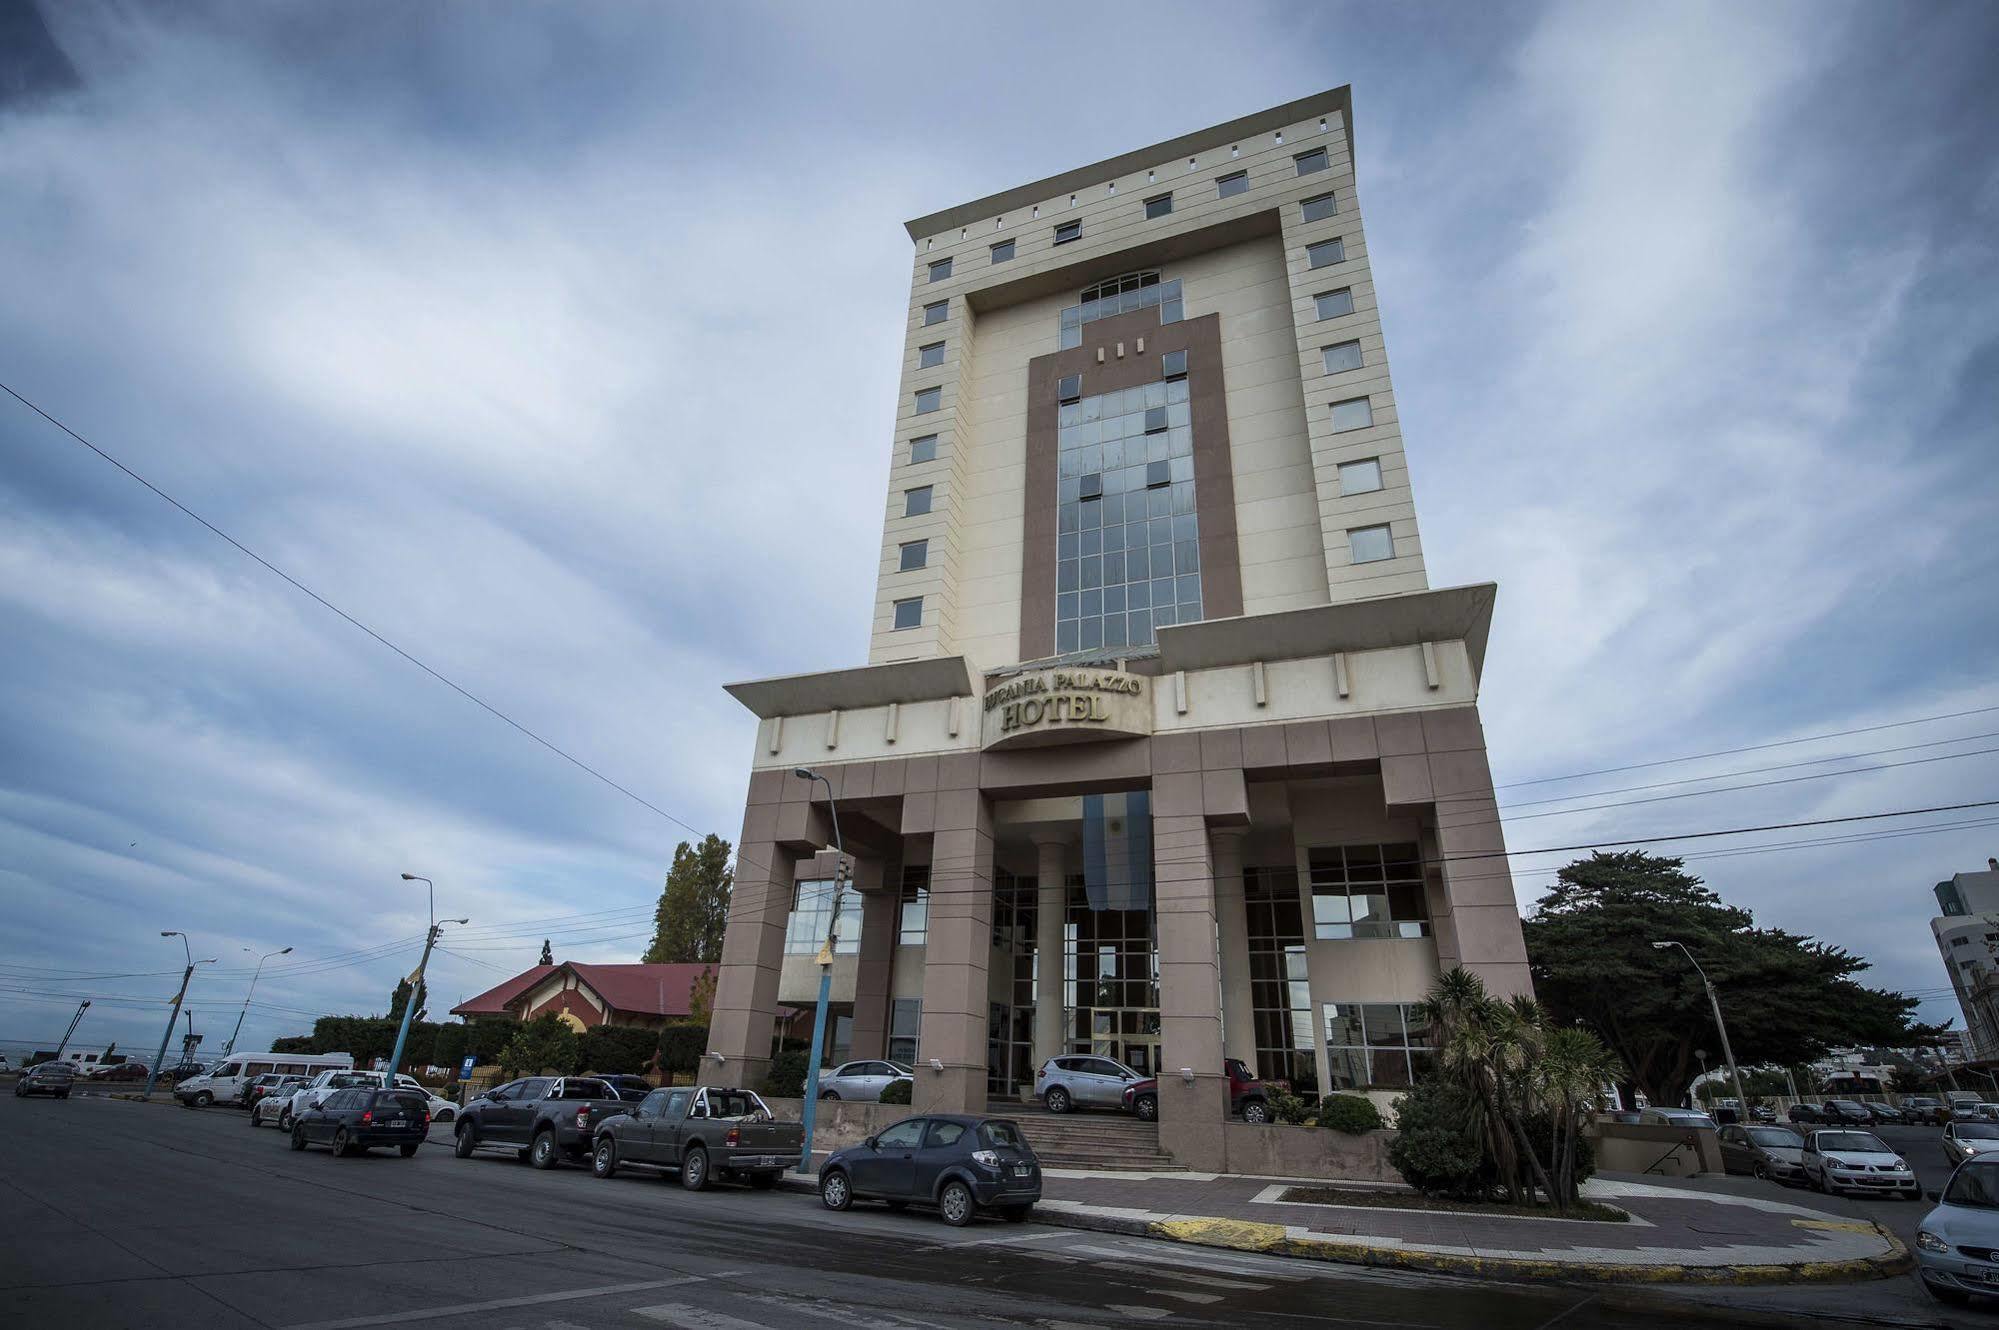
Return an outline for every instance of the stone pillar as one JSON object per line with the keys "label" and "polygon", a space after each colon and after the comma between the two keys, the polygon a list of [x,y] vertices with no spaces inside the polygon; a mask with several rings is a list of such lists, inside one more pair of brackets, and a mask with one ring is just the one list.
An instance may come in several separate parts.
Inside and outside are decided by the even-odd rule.
{"label": "stone pillar", "polygon": [[1064,958],[1067,893],[1065,868],[1067,836],[1049,833],[1034,840],[1039,855],[1036,920],[1036,944],[1037,965],[1032,1049],[1035,1069],[1063,1051],[1065,1043],[1064,1012],[1065,983]]}
{"label": "stone pillar", "polygon": [[[976,783],[976,764],[940,764],[940,788],[936,797],[918,1065],[915,1072],[913,1112],[974,1113],[983,1111],[987,1098],[988,971],[992,945],[992,883],[994,848],[990,809]],[[946,767],[970,782],[965,788],[942,789]]]}
{"label": "stone pillar", "polygon": [[1160,1143],[1183,1166],[1200,1171],[1225,1171],[1226,1155],[1223,1130],[1228,1108],[1228,1084],[1223,1068],[1220,971],[1218,963],[1215,882],[1205,817],[1197,814],[1160,816],[1154,818],[1155,900],[1160,968],[1162,1049],[1158,1071]]}
{"label": "stone pillar", "polygon": [[1242,850],[1246,830],[1239,828],[1216,828],[1210,832],[1214,869],[1216,918],[1220,949],[1224,1052],[1254,1070],[1257,1066]]}
{"label": "stone pillar", "polygon": [[786,926],[794,888],[794,860],[773,839],[738,841],[735,877],[710,1024],[709,1051],[723,1055],[722,1063],[704,1056],[699,1078],[715,1085],[761,1087],[770,1065]]}
{"label": "stone pillar", "polygon": [[900,891],[900,871],[884,873],[878,861],[871,866],[864,860],[857,877],[866,885],[870,867],[876,871],[873,889],[860,891],[861,929],[858,952],[850,1057],[856,1059],[885,1057],[892,981],[893,959],[897,935]]}

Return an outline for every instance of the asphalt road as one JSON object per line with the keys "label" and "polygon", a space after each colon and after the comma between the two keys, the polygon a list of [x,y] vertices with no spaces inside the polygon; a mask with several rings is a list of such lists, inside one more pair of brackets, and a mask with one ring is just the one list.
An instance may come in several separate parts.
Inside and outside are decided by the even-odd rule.
{"label": "asphalt road", "polygon": [[1445,1327],[1533,1330],[1713,1323],[1727,1311],[1643,1301],[1643,1295],[1469,1281],[1309,1263],[1041,1226],[985,1221],[954,1231],[931,1215],[866,1207],[832,1215],[809,1196],[729,1187],[694,1195],[669,1182],[630,1173],[606,1182],[577,1167],[537,1173],[505,1153],[455,1160],[442,1133],[408,1162],[389,1152],[338,1160],[322,1149],[293,1154],[275,1129],[252,1129],[236,1109],[195,1110],[79,1096],[65,1101],[0,1099],[0,1324],[28,1326],[328,1329],[405,1324],[490,1330],[605,1330],[659,1326],[706,1330],[841,1326],[877,1330],[1005,1325],[1062,1328],[1099,1325]]}

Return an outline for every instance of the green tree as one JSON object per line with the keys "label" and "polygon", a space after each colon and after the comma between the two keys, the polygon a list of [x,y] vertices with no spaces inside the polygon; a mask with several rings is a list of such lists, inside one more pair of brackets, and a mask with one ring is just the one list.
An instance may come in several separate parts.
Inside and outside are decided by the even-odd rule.
{"label": "green tree", "polygon": [[[400,1021],[411,994],[412,986],[407,977],[397,982],[394,990],[387,1019],[394,1021]],[[421,1021],[426,1014],[425,1005],[427,998],[427,983],[418,990],[416,1011],[412,1021]]]}
{"label": "green tree", "polygon": [[579,1058],[584,1071],[602,1074],[642,1074],[647,1070],[657,1050],[657,1033],[649,1028],[624,1026],[596,1025],[585,1031],[579,1039]]}
{"label": "green tree", "polygon": [[435,1065],[448,1069],[454,1077],[467,1049],[469,1038],[469,1029],[464,1023],[448,1022],[438,1026],[429,1061]]}
{"label": "green tree", "polygon": [[690,986],[688,1018],[690,1022],[705,1027],[710,1023],[718,977],[712,968],[704,968]]}
{"label": "green tree", "polygon": [[729,863],[731,844],[710,833],[694,848],[684,841],[678,845],[656,911],[654,939],[641,960],[646,963],[719,962],[733,876]]}
{"label": "green tree", "polygon": [[678,1072],[696,1073],[708,1045],[709,1031],[707,1025],[690,1022],[669,1022],[659,1030],[657,1046],[661,1070],[669,1079]]}
{"label": "green tree", "polygon": [[498,1056],[505,1073],[572,1075],[577,1071],[580,1055],[579,1039],[575,1031],[554,1014],[548,1014],[520,1025],[512,1038]]}
{"label": "green tree", "polygon": [[551,943],[548,939],[544,939],[541,949],[539,964],[546,966],[554,964]]}
{"label": "green tree", "polygon": [[471,1022],[467,1028],[467,1052],[473,1055],[481,1065],[497,1062],[502,1051],[520,1028],[516,1022],[502,1018],[488,1018]]}
{"label": "green tree", "polygon": [[1561,868],[1557,884],[1523,925],[1536,991],[1559,1025],[1583,1024],[1596,1033],[1654,1105],[1680,1104],[1698,1068],[1694,1052],[1716,1044],[1712,1018],[1700,977],[1676,949],[1654,949],[1653,941],[1678,940],[1694,954],[1718,990],[1737,1062],[1773,1065],[1810,1061],[1834,1047],[1853,1045],[1909,1046],[1935,1039],[1935,1028],[1913,1021],[1917,1002],[1898,993],[1867,988],[1854,979],[1869,963],[1843,949],[1779,929],[1756,927],[1749,911],[1727,905],[1676,859],[1631,851],[1595,854]]}

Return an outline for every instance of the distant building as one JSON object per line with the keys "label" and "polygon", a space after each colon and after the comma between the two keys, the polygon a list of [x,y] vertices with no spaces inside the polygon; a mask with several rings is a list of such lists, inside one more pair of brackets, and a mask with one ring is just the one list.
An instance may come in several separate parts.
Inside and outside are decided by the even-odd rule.
{"label": "distant building", "polygon": [[1989,859],[1986,871],[1960,873],[1934,887],[1941,913],[1929,923],[1963,1013],[1971,1060],[1983,1061],[1999,1057],[1999,860]]}
{"label": "distant building", "polygon": [[569,962],[551,965],[537,965],[450,1010],[452,1014],[468,1019],[497,1017],[525,1021],[553,1013],[579,1033],[596,1025],[655,1027],[690,1016],[692,988],[702,972],[716,967],[699,963],[602,965]]}

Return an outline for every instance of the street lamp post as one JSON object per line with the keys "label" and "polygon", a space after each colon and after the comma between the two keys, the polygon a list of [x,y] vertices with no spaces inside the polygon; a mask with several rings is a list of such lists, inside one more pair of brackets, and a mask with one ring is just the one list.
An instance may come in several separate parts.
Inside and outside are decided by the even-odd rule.
{"label": "street lamp post", "polygon": [[81,1001],[78,1008],[63,1037],[55,1054],[54,1060],[59,1062],[62,1058],[68,1041],[81,1021],[85,1012],[92,1004],[87,998]]}
{"label": "street lamp post", "polygon": [[178,1022],[182,1004],[188,989],[195,966],[199,963],[215,964],[214,958],[206,958],[198,963],[193,957],[186,933],[177,930],[167,930],[160,933],[162,937],[182,937],[186,962],[180,986],[171,1002],[171,1010],[157,1054],[149,1071],[144,1094],[149,1098],[155,1089],[168,1044],[175,1026]]}
{"label": "street lamp post", "polygon": [[1693,966],[1700,978],[1710,1002],[1725,1061],[1734,1087],[1739,1111],[1747,1117],[1748,1106],[1726,1029],[1716,990],[1700,965],[1683,943],[1669,940],[1651,942],[1652,948],[1664,950],[1677,947]]}
{"label": "street lamp post", "polygon": [[[237,1021],[230,1037],[222,1051],[224,1057],[232,1054],[260,974],[262,965],[273,956],[279,956],[291,953],[294,947],[288,946],[281,950],[263,955],[259,960]],[[252,952],[252,948],[244,947],[243,951]]]}
{"label": "street lamp post", "polygon": [[409,1029],[424,986],[424,975],[429,957],[440,934],[442,923],[468,924],[470,918],[459,918],[437,922],[434,915],[434,885],[425,877],[404,873],[400,875],[404,881],[423,880],[430,890],[430,922],[423,951],[417,968],[410,978],[411,988],[385,1078],[385,1087],[394,1088],[394,1077],[401,1063]]}
{"label": "street lamp post", "polygon": [[824,1044],[828,1013],[831,972],[843,894],[846,863],[837,812],[837,802],[828,779],[809,768],[799,767],[792,772],[797,777],[826,784],[837,862],[833,902],[826,938],[818,957],[821,970],[803,1106],[803,1137],[798,1170],[801,1174],[810,1172],[818,1093],[820,1055]]}

